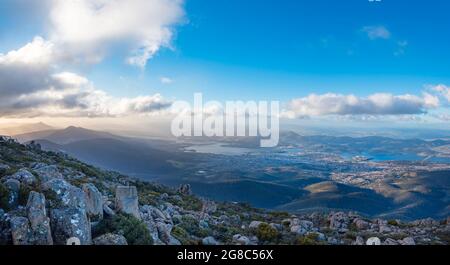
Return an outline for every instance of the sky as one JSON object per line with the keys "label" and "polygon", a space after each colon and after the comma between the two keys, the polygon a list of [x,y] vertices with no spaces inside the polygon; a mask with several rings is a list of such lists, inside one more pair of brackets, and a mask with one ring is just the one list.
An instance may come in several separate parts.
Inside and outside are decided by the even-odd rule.
{"label": "sky", "polygon": [[0,120],[53,119],[122,119],[130,117],[137,119],[157,119],[163,117],[176,99],[192,101],[194,92],[202,92],[205,100],[280,100],[283,107],[283,117],[292,120],[317,120],[371,123],[384,122],[421,126],[449,126],[450,116],[450,22],[448,18],[450,3],[444,0],[417,1],[399,0],[384,0],[377,2],[362,0],[335,1],[329,0],[302,1],[274,0],[214,0],[77,0],[0,0]]}

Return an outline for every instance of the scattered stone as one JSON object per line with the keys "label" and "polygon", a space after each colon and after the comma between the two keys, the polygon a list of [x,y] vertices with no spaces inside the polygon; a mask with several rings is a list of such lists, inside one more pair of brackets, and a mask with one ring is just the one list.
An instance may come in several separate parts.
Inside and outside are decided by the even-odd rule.
{"label": "scattered stone", "polygon": [[115,234],[108,233],[101,236],[97,237],[93,239],[93,244],[96,245],[128,245],[126,238],[124,236]]}
{"label": "scattered stone", "polygon": [[0,174],[4,174],[5,173],[9,170],[10,170],[10,166],[9,166],[5,164],[1,164],[0,162]]}
{"label": "scattered stone", "polygon": [[344,213],[342,212],[339,212],[332,214],[329,216],[330,228],[338,230],[343,231],[346,229],[347,229],[349,220],[348,216]]}
{"label": "scattered stone", "polygon": [[364,240],[361,236],[357,236],[356,239],[352,245],[365,245],[365,241]]}
{"label": "scattered stone", "polygon": [[401,240],[400,244],[403,245],[416,245],[414,238],[410,237],[408,237],[404,238],[403,240]]}
{"label": "scattered stone", "polygon": [[137,190],[135,186],[118,186],[116,189],[115,204],[117,211],[124,212],[122,213],[130,214],[139,219],[141,218],[139,210]]}
{"label": "scattered stone", "polygon": [[258,221],[252,221],[249,225],[249,229],[257,229],[260,225],[264,223],[265,224],[264,222]]}
{"label": "scattered stone", "polygon": [[192,195],[191,187],[190,184],[181,184],[179,188],[178,189],[178,193],[182,194],[183,195]]}
{"label": "scattered stone", "polygon": [[210,237],[206,237],[202,239],[202,244],[205,245],[219,245],[219,244],[215,239],[214,237],[208,236]]}
{"label": "scattered stone", "polygon": [[395,240],[391,238],[387,238],[383,243],[383,245],[399,245],[399,243]]}
{"label": "scattered stone", "polygon": [[250,245],[251,242],[249,238],[245,236],[238,234],[237,234],[233,236],[232,241],[234,244],[241,245]]}
{"label": "scattered stone", "polygon": [[365,230],[369,228],[369,222],[366,221],[358,218],[355,218],[353,222],[358,230]]}
{"label": "scattered stone", "polygon": [[212,214],[213,213],[217,211],[217,206],[215,202],[208,200],[203,200],[202,209],[202,213]]}
{"label": "scattered stone", "polygon": [[103,200],[102,195],[98,189],[93,185],[93,184],[89,183],[83,185],[82,188],[85,194],[86,206],[86,210],[89,217],[93,220],[99,220],[103,219]]}

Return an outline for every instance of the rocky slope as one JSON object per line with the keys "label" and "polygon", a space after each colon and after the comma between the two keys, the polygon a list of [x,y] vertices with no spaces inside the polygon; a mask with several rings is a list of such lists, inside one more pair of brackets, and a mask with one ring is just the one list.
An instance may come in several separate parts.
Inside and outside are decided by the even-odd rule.
{"label": "rocky slope", "polygon": [[91,245],[117,245],[136,244],[141,245],[156,244],[161,245],[202,244],[206,245],[225,244],[253,245],[260,244],[345,244],[360,245],[379,241],[386,245],[437,244],[448,244],[450,239],[450,219],[439,221],[431,219],[419,220],[407,223],[397,220],[370,220],[353,213],[336,212],[328,213],[318,212],[295,216],[285,212],[278,212],[255,209],[246,204],[215,202],[192,195],[189,185],[183,185],[177,190],[127,177],[115,172],[103,171],[60,153],[42,151],[37,144],[22,145],[7,137],[0,137],[0,244],[31,245],[76,244]]}

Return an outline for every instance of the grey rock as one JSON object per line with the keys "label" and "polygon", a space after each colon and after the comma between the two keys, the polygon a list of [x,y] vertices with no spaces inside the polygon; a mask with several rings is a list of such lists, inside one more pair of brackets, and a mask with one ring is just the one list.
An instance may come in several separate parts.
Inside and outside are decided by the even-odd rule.
{"label": "grey rock", "polygon": [[126,238],[124,236],[115,234],[108,233],[100,236],[93,239],[93,244],[96,245],[128,245]]}
{"label": "grey rock", "polygon": [[20,187],[20,183],[18,180],[14,179],[7,179],[4,184],[7,189],[9,190],[8,207],[11,209],[13,209],[17,207],[19,202],[19,195]]}
{"label": "grey rock", "polygon": [[218,241],[213,237],[211,236],[209,236],[202,239],[202,244],[205,245],[219,245]]}
{"label": "grey rock", "polygon": [[34,244],[39,245],[53,245],[53,240],[51,235],[50,220],[47,216],[45,204],[45,198],[43,194],[32,191],[29,195],[27,205],[26,207],[28,218],[30,222],[32,233],[33,231]]}
{"label": "grey rock", "polygon": [[93,184],[89,183],[83,185],[82,188],[85,194],[86,206],[86,211],[89,217],[93,220],[99,220],[103,219],[103,200],[102,195],[98,189],[93,185]]}
{"label": "grey rock", "polygon": [[18,180],[20,182],[25,185],[31,185],[35,184],[37,180],[35,176],[27,170],[25,169],[21,169],[11,176],[11,178]]}
{"label": "grey rock", "polygon": [[367,221],[357,218],[355,219],[354,219],[353,223],[354,223],[358,230],[365,230],[369,228],[369,223]]}
{"label": "grey rock", "polygon": [[43,183],[51,180],[54,179],[63,179],[63,176],[56,165],[37,164],[33,169],[39,177]]}
{"label": "grey rock", "polygon": [[65,206],[71,208],[75,207],[76,208],[80,208],[84,210],[86,209],[86,200],[84,192],[80,189],[70,184],[66,181],[62,179],[58,179],[54,178],[56,179],[51,179],[42,185],[43,190],[49,191],[53,191],[64,207]]}
{"label": "grey rock", "polygon": [[290,228],[291,233],[294,233],[298,235],[305,235],[307,232],[307,230],[303,227],[300,225],[294,225],[290,227]]}
{"label": "grey rock", "polygon": [[178,192],[183,195],[191,195],[192,193],[190,184],[181,184],[178,189]]}
{"label": "grey rock", "polygon": [[116,189],[115,204],[117,211],[124,212],[122,213],[130,214],[139,219],[141,218],[139,210],[137,190],[135,186],[118,186]]}
{"label": "grey rock", "polygon": [[167,245],[181,245],[181,243],[175,238],[171,235],[172,226],[170,224],[166,224],[161,222],[157,222],[156,225],[157,230],[158,232],[158,236],[161,241]]}
{"label": "grey rock", "polygon": [[104,215],[109,216],[107,217],[111,217],[115,215],[116,214],[114,210],[113,210],[109,207],[108,203],[104,203],[103,206],[103,211]]}
{"label": "grey rock", "polygon": [[234,244],[241,245],[250,245],[251,243],[250,239],[248,237],[238,234],[237,234],[233,236],[232,241]]}
{"label": "grey rock", "polygon": [[257,229],[260,225],[264,223],[265,222],[257,221],[253,221],[249,224],[249,228],[252,229]]}
{"label": "grey rock", "polygon": [[383,245],[399,245],[399,243],[395,240],[391,238],[387,238],[383,243]]}
{"label": "grey rock", "polygon": [[365,241],[361,236],[357,236],[356,239],[352,244],[353,245],[365,245]]}
{"label": "grey rock", "polygon": [[29,223],[29,220],[25,217],[15,216],[10,219],[10,224],[12,237],[12,241],[14,245],[30,245],[33,243],[32,234]]}
{"label": "grey rock", "polygon": [[78,208],[64,208],[60,209],[53,209],[50,216],[54,242],[57,244],[65,245],[68,239],[74,237],[79,238],[81,245],[89,245],[92,243],[91,232],[91,225],[87,217],[85,210]]}
{"label": "grey rock", "polygon": [[330,215],[328,219],[330,223],[330,228],[333,229],[339,230],[343,230],[347,229],[349,221],[349,219],[347,215],[345,213],[341,212],[337,212]]}
{"label": "grey rock", "polygon": [[208,200],[203,200],[202,207],[202,212],[205,213],[211,214],[217,211],[217,206],[215,202]]}
{"label": "grey rock", "polygon": [[387,225],[380,225],[379,228],[379,233],[391,233],[392,231],[392,229]]}
{"label": "grey rock", "polygon": [[414,238],[410,237],[408,237],[404,238],[403,240],[401,240],[400,244],[403,245],[416,245]]}

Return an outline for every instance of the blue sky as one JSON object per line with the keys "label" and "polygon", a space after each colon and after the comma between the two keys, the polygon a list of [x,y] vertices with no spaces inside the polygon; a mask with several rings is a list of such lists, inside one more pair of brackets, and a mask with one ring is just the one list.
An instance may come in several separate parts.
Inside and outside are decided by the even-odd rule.
{"label": "blue sky", "polygon": [[[147,61],[145,67],[138,67],[127,64],[125,60],[129,53],[129,44],[126,40],[98,48],[102,53],[102,60],[94,64],[65,64],[64,71],[74,72],[87,78],[98,88],[115,97],[132,97],[158,93],[171,100],[176,99],[191,100],[194,92],[203,92],[206,99],[223,100],[237,99],[244,100],[280,100],[285,102],[310,95],[332,93],[365,97],[375,93],[390,93],[394,95],[413,94],[421,98],[425,85],[450,84],[450,23],[448,19],[450,2],[437,0],[427,1],[385,0],[378,2],[363,0],[334,1],[328,0],[302,1],[248,0],[187,0],[180,4],[184,14],[168,23],[172,34],[169,45],[158,44],[157,52]],[[45,39],[51,39],[53,29],[49,24],[49,9],[55,8],[50,0],[42,2],[4,0],[0,5],[0,53],[16,50],[33,40],[33,36],[41,36]],[[162,77],[173,81],[163,83]]]}

